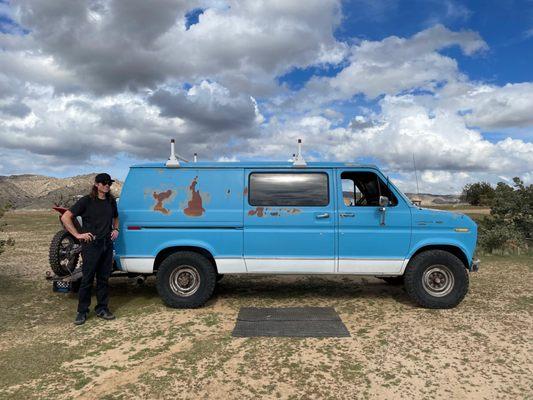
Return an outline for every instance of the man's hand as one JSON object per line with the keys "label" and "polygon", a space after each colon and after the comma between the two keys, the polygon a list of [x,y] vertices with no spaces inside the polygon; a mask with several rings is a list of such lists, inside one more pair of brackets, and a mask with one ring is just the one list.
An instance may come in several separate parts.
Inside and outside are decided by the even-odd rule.
{"label": "man's hand", "polygon": [[93,240],[94,240],[94,235],[91,233],[84,233],[82,234],[78,234],[75,238],[81,241],[90,242]]}
{"label": "man's hand", "polygon": [[111,232],[111,240],[114,241],[119,235],[119,231],[117,229],[113,229]]}

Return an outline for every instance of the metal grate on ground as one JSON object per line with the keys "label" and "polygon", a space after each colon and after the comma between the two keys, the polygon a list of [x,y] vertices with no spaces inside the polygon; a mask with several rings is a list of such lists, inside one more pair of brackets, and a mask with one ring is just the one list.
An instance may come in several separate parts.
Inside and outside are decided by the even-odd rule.
{"label": "metal grate on ground", "polygon": [[232,334],[235,337],[313,337],[317,338],[334,337],[350,337],[349,332],[334,308],[330,307],[301,307],[279,308],[262,308],[249,307],[240,309],[235,327]]}

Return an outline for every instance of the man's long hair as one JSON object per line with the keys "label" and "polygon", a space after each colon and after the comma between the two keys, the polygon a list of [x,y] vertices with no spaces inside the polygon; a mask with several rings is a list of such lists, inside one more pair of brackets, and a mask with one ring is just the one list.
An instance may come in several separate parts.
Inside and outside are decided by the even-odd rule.
{"label": "man's long hair", "polygon": [[[98,190],[94,182],[93,185],[89,194],[92,200],[96,200],[98,197]],[[110,191],[106,193],[106,199],[109,200],[113,200],[114,198],[114,197],[111,193],[111,191]]]}

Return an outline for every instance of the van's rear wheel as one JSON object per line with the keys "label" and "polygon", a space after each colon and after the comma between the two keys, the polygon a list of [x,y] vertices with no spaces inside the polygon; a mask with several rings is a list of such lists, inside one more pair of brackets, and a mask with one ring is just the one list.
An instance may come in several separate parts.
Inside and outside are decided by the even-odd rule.
{"label": "van's rear wheel", "polygon": [[213,265],[207,258],[200,254],[193,252],[178,252],[167,256],[160,265],[157,274],[157,290],[164,303],[173,308],[194,308],[202,306],[211,296],[215,286],[217,274]]}
{"label": "van's rear wheel", "polygon": [[448,252],[441,250],[430,250],[421,253],[416,256],[409,262],[404,275],[404,281],[406,290],[411,299],[423,307],[437,309],[448,308],[452,308],[459,304],[466,295],[469,285],[469,278],[467,270],[459,258]]}

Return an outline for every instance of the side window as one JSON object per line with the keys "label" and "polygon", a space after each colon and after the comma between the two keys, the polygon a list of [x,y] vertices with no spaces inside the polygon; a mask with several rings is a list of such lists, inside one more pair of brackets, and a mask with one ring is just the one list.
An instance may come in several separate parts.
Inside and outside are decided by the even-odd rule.
{"label": "side window", "polygon": [[355,184],[354,180],[342,178],[343,201],[346,206],[355,206],[357,202],[362,198],[362,193]]}
{"label": "side window", "polygon": [[396,206],[398,202],[397,198],[382,180],[375,173],[364,171],[359,172],[353,171],[341,173],[342,189],[343,198],[345,206],[379,206],[379,196],[385,196],[389,198],[390,206]]}
{"label": "side window", "polygon": [[328,175],[325,173],[251,173],[249,179],[249,204],[253,206],[327,206],[329,203],[329,194]]}

